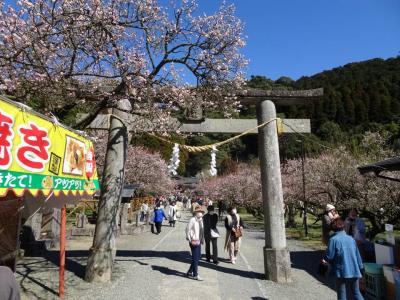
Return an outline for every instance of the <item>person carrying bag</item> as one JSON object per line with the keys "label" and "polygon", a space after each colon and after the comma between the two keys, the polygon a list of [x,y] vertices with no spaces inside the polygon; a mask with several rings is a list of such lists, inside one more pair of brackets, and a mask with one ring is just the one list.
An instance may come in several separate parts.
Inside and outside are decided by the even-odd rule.
{"label": "person carrying bag", "polygon": [[225,244],[225,248],[229,253],[229,257],[232,264],[235,264],[237,259],[237,255],[239,252],[241,243],[242,235],[243,222],[239,215],[235,207],[230,207],[228,210],[228,214],[225,219],[226,237]]}
{"label": "person carrying bag", "polygon": [[191,264],[189,269],[187,273],[187,277],[197,280],[202,281],[202,279],[198,273],[198,268],[199,262],[201,255],[201,245],[204,240],[204,231],[203,218],[204,210],[201,206],[197,206],[194,210],[193,215],[194,215],[189,221],[186,228],[186,238],[189,243],[189,246],[191,250],[192,258]]}

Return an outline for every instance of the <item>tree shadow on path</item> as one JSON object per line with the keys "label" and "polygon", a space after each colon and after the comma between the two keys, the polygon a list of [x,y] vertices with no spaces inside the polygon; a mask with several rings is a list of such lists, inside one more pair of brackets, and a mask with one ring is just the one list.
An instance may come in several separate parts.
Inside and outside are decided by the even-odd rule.
{"label": "tree shadow on path", "polygon": [[[165,258],[170,260],[187,264],[188,268],[191,262],[191,257],[189,251],[164,251],[142,250],[117,250],[116,257],[116,262],[121,261],[125,261],[129,258],[136,258],[133,260],[143,265],[146,264],[146,261],[156,258]],[[199,267],[207,268],[233,275],[239,276],[247,278],[255,278],[260,279],[265,278],[264,274],[255,272],[242,270],[234,268],[227,267],[222,265],[217,265],[201,261],[200,260]],[[85,257],[88,255],[88,251],[72,250],[67,252],[67,258],[80,257]],[[83,275],[84,273],[84,266],[80,266],[83,268]]]}
{"label": "tree shadow on path", "polygon": [[[60,260],[60,252],[56,250],[49,251],[39,243],[24,255],[26,259],[24,259],[18,262],[16,273],[21,277],[19,279],[21,290],[30,297],[37,299],[49,299],[49,297],[54,298],[50,295],[58,296],[58,281],[55,288],[54,280],[49,280],[49,276],[58,276],[58,271]],[[72,259],[68,257],[69,251],[66,251],[65,270],[73,273],[77,277],[83,279],[85,274],[85,264],[89,251],[81,251],[80,255]],[[73,285],[74,277],[65,276],[65,285]],[[31,283],[35,285],[40,289],[48,293],[37,293],[37,288],[30,288]],[[30,284],[25,283],[30,281]]]}
{"label": "tree shadow on path", "polygon": [[[187,264],[188,268],[191,262],[191,257],[189,251],[163,251],[141,250],[118,250],[117,253],[117,262],[119,257],[132,257],[141,258],[141,261],[151,258],[167,258],[167,259]],[[216,271],[247,278],[255,278],[259,279],[264,278],[264,274],[259,273],[255,272],[242,270],[234,268],[226,267],[222,265],[216,265],[212,263],[208,263],[203,261],[199,261],[199,267],[201,267],[216,270]]]}
{"label": "tree shadow on path", "polygon": [[294,251],[290,252],[291,260],[292,264],[292,268],[300,269],[305,271],[316,279],[323,284],[335,291],[335,281],[334,277],[330,276],[328,277],[322,276],[318,274],[318,266],[320,261],[323,256],[324,251],[316,251],[310,250],[308,251]]}
{"label": "tree shadow on path", "polygon": [[[149,262],[150,261],[159,258],[164,258],[185,264],[189,268],[191,261],[191,256],[189,251],[164,251],[142,250],[118,250],[116,256],[116,262],[133,261],[141,265],[151,265],[152,269],[160,272],[164,274],[182,277],[186,277],[186,273],[181,272],[177,270],[162,266],[158,266]],[[89,251],[85,250],[68,250],[66,253],[66,262],[65,269],[70,272],[74,273],[79,278],[84,279],[86,263]],[[245,278],[258,279],[265,279],[264,274],[251,271],[237,269],[223,263],[218,265],[200,260],[199,265],[200,268],[206,268],[225,273]],[[59,251],[50,251],[42,249],[43,250],[32,253],[27,257],[37,258],[42,261],[42,263],[50,262],[56,269],[59,264]],[[24,263],[20,263],[20,267],[18,273],[24,278],[29,278],[32,271]],[[53,294],[58,294],[51,287],[35,282],[44,289]],[[223,262],[225,260],[219,259]]]}

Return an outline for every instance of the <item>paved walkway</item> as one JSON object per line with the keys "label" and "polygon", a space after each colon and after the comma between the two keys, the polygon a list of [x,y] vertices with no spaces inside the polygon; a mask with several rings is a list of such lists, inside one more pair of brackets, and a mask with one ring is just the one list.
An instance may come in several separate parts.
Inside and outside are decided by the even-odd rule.
{"label": "paved walkway", "polygon": [[[201,260],[199,274],[205,280],[201,282],[186,278],[186,273],[190,263],[189,248],[184,236],[184,231],[189,215],[185,214],[175,228],[163,226],[161,235],[146,233],[139,236],[122,236],[118,238],[117,245],[118,249],[113,281],[109,284],[89,284],[83,281],[84,269],[91,239],[85,239],[77,241],[68,241],[66,283],[66,299],[165,299],[272,299],[284,300],[303,299],[335,299],[336,295],[331,285],[332,279],[321,278],[315,274],[320,253],[302,247],[294,241],[287,241],[292,252],[293,284],[277,284],[263,279],[263,259],[262,248],[264,244],[264,232],[245,231],[240,256],[235,266],[227,262],[227,253],[223,251],[223,240],[219,239],[219,256],[222,262],[217,266]],[[23,299],[57,299],[58,281],[57,265],[58,252],[47,252],[46,257],[27,257],[18,265],[17,276],[24,294]],[[221,226],[220,231],[225,232]]]}

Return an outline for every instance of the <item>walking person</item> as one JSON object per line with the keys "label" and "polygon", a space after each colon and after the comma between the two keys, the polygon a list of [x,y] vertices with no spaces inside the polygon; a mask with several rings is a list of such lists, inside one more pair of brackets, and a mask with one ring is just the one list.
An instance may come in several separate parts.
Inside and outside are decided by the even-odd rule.
{"label": "walking person", "polygon": [[207,207],[207,214],[205,214],[203,218],[204,230],[205,245],[206,251],[206,258],[207,262],[211,262],[210,243],[212,244],[213,263],[218,265],[218,253],[217,242],[219,235],[218,228],[217,230],[218,216],[214,211],[214,207],[211,205]]}
{"label": "walking person", "polygon": [[146,201],[142,203],[140,211],[141,213],[140,217],[140,221],[143,222],[145,219],[145,217],[148,213],[148,206],[147,201]]}
{"label": "walking person", "polygon": [[218,200],[218,212],[219,220],[222,221],[222,218],[226,208],[224,201],[220,200],[219,202]]}
{"label": "walking person", "polygon": [[331,227],[332,221],[340,217],[336,210],[334,206],[330,204],[326,204],[325,212],[322,219],[322,242],[326,245],[327,245],[330,237],[330,233],[332,229]]}
{"label": "walking person", "polygon": [[183,198],[183,208],[181,209],[185,210],[187,207],[188,198],[189,197],[185,196]]}
{"label": "walking person", "polygon": [[190,249],[191,249],[192,261],[189,269],[187,273],[187,277],[197,280],[202,281],[202,279],[198,273],[198,268],[199,262],[201,255],[201,245],[204,241],[204,231],[203,218],[204,210],[201,206],[197,206],[194,210],[193,215],[194,215],[189,221],[186,228],[186,239],[188,240]]}
{"label": "walking person", "polygon": [[352,208],[349,212],[348,216],[345,221],[345,230],[347,234],[353,237],[356,242],[358,248],[360,252],[361,258],[365,257],[366,232],[366,227],[364,221],[360,218],[358,216],[358,212],[356,208]]}
{"label": "walking person", "polygon": [[156,229],[156,234],[160,234],[161,232],[161,230],[163,219],[167,220],[167,218],[165,215],[164,211],[161,207],[160,201],[156,206],[154,210],[154,219],[153,219]]}
{"label": "walking person", "polygon": [[240,249],[241,240],[243,225],[243,221],[237,213],[236,207],[229,207],[227,213],[228,213],[225,219],[226,237],[225,245],[225,249],[228,250],[229,254],[230,262],[235,265],[237,259],[237,255]]}
{"label": "walking person", "polygon": [[337,300],[347,300],[346,290],[349,290],[355,300],[362,300],[364,299],[359,290],[359,280],[362,276],[363,263],[355,241],[353,238],[346,234],[344,230],[345,224],[341,218],[335,218],[332,223],[332,228],[334,233],[329,240],[327,249],[324,257],[323,262],[329,262],[333,267],[334,273],[336,277],[336,282]]}
{"label": "walking person", "polygon": [[170,227],[175,227],[175,225],[177,218],[177,210],[175,201],[172,201],[171,205],[169,207],[169,221]]}

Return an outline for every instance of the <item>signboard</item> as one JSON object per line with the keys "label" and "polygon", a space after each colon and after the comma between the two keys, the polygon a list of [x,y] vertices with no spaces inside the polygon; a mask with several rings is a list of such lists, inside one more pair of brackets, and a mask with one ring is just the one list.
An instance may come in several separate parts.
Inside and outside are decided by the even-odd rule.
{"label": "signboard", "polygon": [[19,198],[26,190],[35,196],[40,190],[46,196],[53,192],[56,196],[62,193],[66,194],[71,193],[75,195],[86,193],[91,195],[100,188],[95,167],[95,160],[92,142],[75,132],[50,119],[45,117],[22,105],[1,97],[0,102],[0,197],[5,196],[8,190],[12,190]]}

